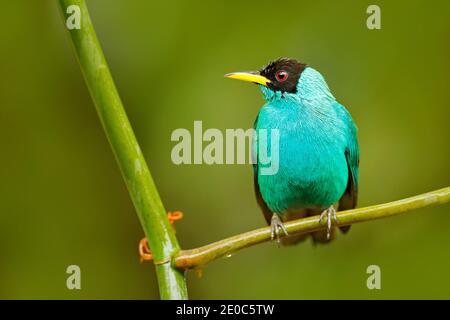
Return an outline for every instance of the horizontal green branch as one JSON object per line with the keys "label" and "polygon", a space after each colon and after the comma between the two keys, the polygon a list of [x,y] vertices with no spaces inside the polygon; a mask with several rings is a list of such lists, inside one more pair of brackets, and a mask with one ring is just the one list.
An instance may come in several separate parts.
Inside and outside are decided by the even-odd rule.
{"label": "horizontal green branch", "polygon": [[[219,258],[233,253],[244,248],[249,247],[267,241],[271,240],[271,232],[269,226],[244,233],[203,246],[199,248],[188,250],[181,250],[173,259],[172,264],[179,269],[185,269],[201,267]],[[450,201],[450,187],[396,201],[383,204],[339,212],[337,214],[338,222],[334,225],[342,226],[389,217],[428,206],[446,203]],[[285,226],[289,234],[306,233],[323,229],[326,229],[326,224],[319,222],[318,216],[314,216],[285,223]]]}

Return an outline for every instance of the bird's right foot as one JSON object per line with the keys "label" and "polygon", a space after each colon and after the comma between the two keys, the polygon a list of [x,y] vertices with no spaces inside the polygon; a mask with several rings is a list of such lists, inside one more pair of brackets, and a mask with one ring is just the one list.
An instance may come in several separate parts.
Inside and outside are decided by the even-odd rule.
{"label": "bird's right foot", "polygon": [[281,220],[280,216],[276,213],[274,213],[271,219],[271,226],[270,224],[271,232],[271,238],[273,241],[276,237],[278,243],[280,243],[280,238],[281,234],[280,229],[284,234],[286,237],[288,234],[287,230],[282,221]]}
{"label": "bird's right foot", "polygon": [[332,221],[338,223],[335,207],[331,206],[329,208],[325,210],[321,213],[319,218],[319,222],[326,220],[327,226],[327,239],[329,240],[331,236],[332,225]]}

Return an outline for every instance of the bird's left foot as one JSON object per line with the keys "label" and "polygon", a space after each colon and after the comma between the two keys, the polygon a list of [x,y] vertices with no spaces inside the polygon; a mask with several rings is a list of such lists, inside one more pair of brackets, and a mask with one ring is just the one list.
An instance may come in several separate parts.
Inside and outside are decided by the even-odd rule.
{"label": "bird's left foot", "polygon": [[278,214],[276,213],[274,213],[271,219],[271,226],[270,224],[271,232],[271,238],[273,241],[276,237],[278,243],[280,243],[280,229],[284,234],[286,237],[288,234],[287,230]]}
{"label": "bird's left foot", "polygon": [[322,212],[319,219],[319,222],[321,222],[326,219],[327,225],[327,239],[330,239],[332,226],[332,220],[337,223],[338,221],[335,208],[332,206],[330,206],[330,207]]}

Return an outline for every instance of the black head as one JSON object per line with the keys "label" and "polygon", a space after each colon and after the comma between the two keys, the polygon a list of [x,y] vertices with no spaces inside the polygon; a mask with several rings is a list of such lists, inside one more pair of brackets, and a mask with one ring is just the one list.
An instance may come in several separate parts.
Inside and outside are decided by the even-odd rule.
{"label": "black head", "polygon": [[281,58],[277,60],[270,63],[260,71],[260,75],[270,80],[270,81],[267,85],[271,90],[292,93],[296,93],[298,81],[302,73],[308,65],[301,63],[294,59],[286,58]]}

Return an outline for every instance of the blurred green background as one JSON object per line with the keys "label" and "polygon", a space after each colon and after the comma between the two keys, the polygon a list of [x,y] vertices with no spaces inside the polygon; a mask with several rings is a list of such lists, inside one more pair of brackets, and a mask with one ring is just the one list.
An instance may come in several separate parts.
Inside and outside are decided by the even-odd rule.
{"label": "blurred green background", "polygon": [[[265,225],[253,194],[252,170],[249,165],[174,165],[171,161],[171,132],[177,128],[193,128],[193,120],[203,120],[204,128],[250,128],[263,101],[257,87],[222,78],[226,72],[259,68],[272,59],[284,56],[298,58],[322,72],[336,97],[348,107],[358,125],[361,148],[360,206],[382,203],[450,185],[450,161],[449,140],[450,2],[408,1],[214,1],[121,1],[93,0],[88,2],[92,18],[123,101],[167,209],[184,211],[185,219],[177,223],[177,234],[183,248],[191,248]],[[2,2],[0,43],[0,144],[0,299],[60,298],[67,299],[100,298],[148,299],[159,298],[152,264],[139,264],[137,245],[143,233],[83,80],[56,1],[22,1]],[[188,273],[190,298],[274,298],[279,299],[350,298],[450,298],[450,217],[448,205],[419,210],[406,215],[358,225],[331,245],[314,247],[310,242],[280,250],[273,242],[259,245],[210,264],[199,278],[195,272]],[[366,28],[366,8],[370,3],[381,6],[382,30],[371,31]],[[366,267],[372,264],[380,265],[382,274],[382,289],[370,291],[366,286]],[[66,267],[72,264],[80,265],[82,290],[69,291],[66,287]]]}

